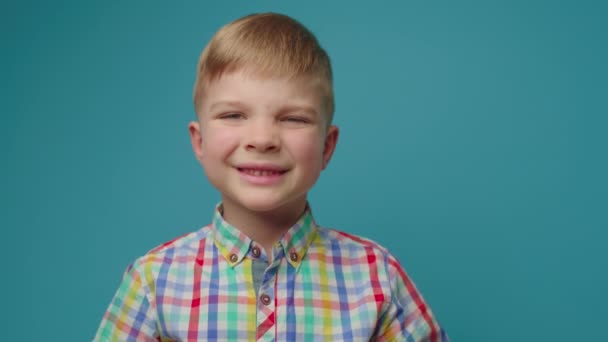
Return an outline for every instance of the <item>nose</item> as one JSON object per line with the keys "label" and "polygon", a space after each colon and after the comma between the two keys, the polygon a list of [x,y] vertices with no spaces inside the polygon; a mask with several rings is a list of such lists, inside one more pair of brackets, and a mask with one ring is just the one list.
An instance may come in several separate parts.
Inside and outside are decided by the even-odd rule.
{"label": "nose", "polygon": [[280,139],[278,129],[273,122],[268,122],[265,120],[258,120],[255,122],[251,122],[247,131],[247,134],[245,142],[245,147],[247,150],[265,153],[278,151],[280,148]]}

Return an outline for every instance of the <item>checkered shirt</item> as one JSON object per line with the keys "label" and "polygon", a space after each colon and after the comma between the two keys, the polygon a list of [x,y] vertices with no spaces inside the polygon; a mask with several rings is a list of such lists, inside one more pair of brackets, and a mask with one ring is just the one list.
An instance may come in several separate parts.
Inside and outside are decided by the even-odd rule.
{"label": "checkered shirt", "polygon": [[450,341],[420,294],[398,262],[388,251],[372,241],[338,231],[317,226],[309,209],[272,248],[273,257],[265,271],[257,292],[253,282],[252,266],[254,259],[268,261],[263,248],[224,220],[218,206],[212,224],[155,248],[128,267],[118,290],[104,315],[94,341],[398,341]]}

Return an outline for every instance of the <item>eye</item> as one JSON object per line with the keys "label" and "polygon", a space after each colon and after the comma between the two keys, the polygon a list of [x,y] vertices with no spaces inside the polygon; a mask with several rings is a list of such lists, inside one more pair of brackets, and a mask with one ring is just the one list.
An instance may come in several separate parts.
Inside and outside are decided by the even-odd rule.
{"label": "eye", "polygon": [[234,112],[228,112],[230,113],[221,114],[219,117],[220,119],[224,119],[233,120],[241,119],[245,118],[243,114],[242,113]]}
{"label": "eye", "polygon": [[299,116],[285,116],[287,117],[283,117],[281,120],[285,122],[296,123],[309,123],[310,121],[308,118]]}

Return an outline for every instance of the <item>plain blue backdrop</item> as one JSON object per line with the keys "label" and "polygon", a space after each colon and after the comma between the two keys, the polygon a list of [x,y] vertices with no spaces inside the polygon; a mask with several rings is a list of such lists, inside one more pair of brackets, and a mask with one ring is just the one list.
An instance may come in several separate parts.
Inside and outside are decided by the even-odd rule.
{"label": "plain blue backdrop", "polygon": [[275,11],[291,15],[309,27],[328,51],[335,67],[336,121],[342,133],[334,159],[310,195],[318,223],[368,237],[388,247],[399,258],[454,341],[608,341],[607,324],[608,140],[607,6],[601,1],[435,1],[324,2],[246,1],[24,1],[1,5],[1,142],[2,311],[2,339],[24,341],[90,341],[128,263],[156,245],[207,224],[219,198],[192,155],[186,125],[194,116],[190,97],[198,55],[213,33],[223,24],[251,12]]}

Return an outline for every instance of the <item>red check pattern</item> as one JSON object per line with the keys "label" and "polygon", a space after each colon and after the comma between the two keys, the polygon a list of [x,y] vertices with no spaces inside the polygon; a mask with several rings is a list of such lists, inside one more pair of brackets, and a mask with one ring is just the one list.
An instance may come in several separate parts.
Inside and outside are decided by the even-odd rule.
{"label": "red check pattern", "polygon": [[[273,247],[273,259],[269,260],[261,247],[223,219],[220,211],[216,209],[213,224],[164,244],[138,259],[126,271],[121,284],[105,314],[94,341],[360,341],[450,341],[411,280],[396,259],[388,251],[372,241],[335,230],[317,227],[309,210]],[[252,266],[255,260],[269,262],[258,287],[254,286]]]}

